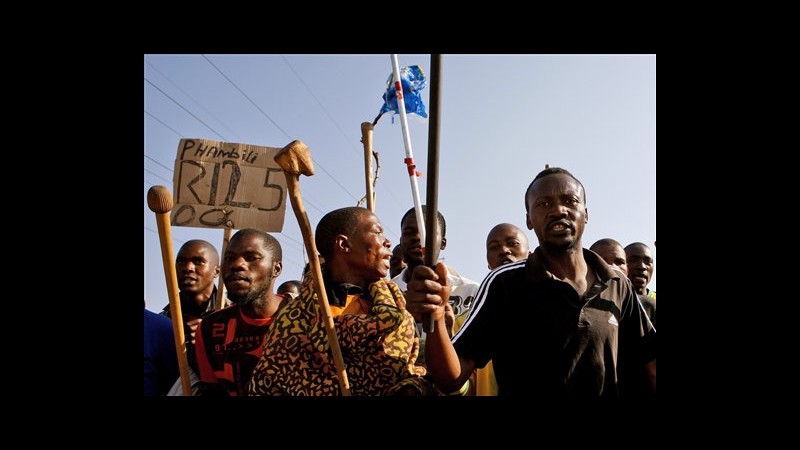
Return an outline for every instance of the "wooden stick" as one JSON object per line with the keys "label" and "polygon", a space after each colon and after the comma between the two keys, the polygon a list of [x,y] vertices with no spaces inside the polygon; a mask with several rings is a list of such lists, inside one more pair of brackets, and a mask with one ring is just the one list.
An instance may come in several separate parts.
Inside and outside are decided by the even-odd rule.
{"label": "wooden stick", "polygon": [[148,207],[155,213],[168,293],[175,345],[184,396],[191,396],[191,386],[186,346],[175,263],[171,233],[170,214],[173,204],[172,197],[168,189],[164,186],[157,185],[150,188],[147,195]]}
{"label": "wooden stick", "polygon": [[[218,311],[222,309],[224,305],[225,289],[224,281],[221,272],[220,274],[218,284],[216,303],[216,307],[215,310]],[[227,226],[224,230],[224,235],[223,239],[222,250],[220,254],[220,265],[232,235],[232,229]]]}
{"label": "wooden stick", "polygon": [[311,226],[302,201],[299,183],[299,174],[310,176],[314,174],[313,163],[307,146],[299,140],[294,140],[278,152],[274,158],[278,165],[283,169],[287,182],[289,197],[303,237],[317,296],[317,300],[322,316],[333,355],[334,362],[341,390],[343,396],[351,396],[349,384],[342,354],[338,341],[322,275],[321,268]]}
{"label": "wooden stick", "polygon": [[371,179],[372,175],[372,157],[373,125],[368,122],[361,123],[362,140],[364,151],[366,192],[367,206],[371,212],[375,213],[375,198]]}

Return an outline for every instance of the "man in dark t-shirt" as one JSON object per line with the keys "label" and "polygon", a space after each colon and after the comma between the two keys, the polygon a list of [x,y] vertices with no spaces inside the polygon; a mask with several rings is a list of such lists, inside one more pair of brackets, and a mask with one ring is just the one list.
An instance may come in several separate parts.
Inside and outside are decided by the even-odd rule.
{"label": "man in dark t-shirt", "polygon": [[199,395],[213,395],[246,396],[248,384],[252,376],[253,369],[260,358],[264,344],[264,339],[275,314],[287,298],[273,293],[274,281],[282,273],[282,250],[277,240],[267,233],[256,229],[243,229],[233,235],[223,256],[222,275],[228,290],[228,297],[233,301],[234,305],[208,315],[201,323],[197,335],[197,360],[200,382]]}
{"label": "man in dark t-shirt", "polygon": [[655,390],[655,330],[643,310],[630,283],[622,272],[609,266],[593,252],[583,249],[581,240],[588,217],[584,187],[570,172],[560,168],[547,168],[535,177],[525,194],[528,228],[535,231],[540,244],[527,259],[500,266],[488,275],[481,284],[467,320],[451,342],[447,336],[443,318],[442,298],[449,298],[449,286],[438,283],[439,278],[432,269],[422,266],[415,269],[406,294],[407,307],[416,317],[428,312],[435,316],[435,332],[429,336],[426,345],[428,371],[441,390],[450,391],[459,387],[476,367],[481,368],[492,359],[500,396],[580,397],[638,396]]}

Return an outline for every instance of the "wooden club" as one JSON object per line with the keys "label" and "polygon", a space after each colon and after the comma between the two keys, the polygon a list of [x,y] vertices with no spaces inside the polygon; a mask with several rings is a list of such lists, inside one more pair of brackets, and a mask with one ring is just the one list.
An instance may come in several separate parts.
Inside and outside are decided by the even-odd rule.
{"label": "wooden club", "polygon": [[321,268],[311,226],[302,201],[299,183],[299,175],[312,176],[314,173],[313,162],[308,148],[302,141],[294,140],[282,149],[275,155],[274,160],[283,170],[287,181],[287,185],[290,201],[301,231],[310,263],[310,268],[315,286],[318,305],[323,315],[323,319],[333,355],[337,376],[343,396],[350,396],[350,389],[343,358],[336,334],[332,315],[327,297],[322,275]]}
{"label": "wooden club", "polygon": [[173,248],[170,219],[170,211],[173,206],[172,196],[165,186],[152,186],[148,191],[147,198],[148,207],[155,213],[167,288],[176,350],[180,374],[184,396],[191,396],[191,386],[184,331]]}

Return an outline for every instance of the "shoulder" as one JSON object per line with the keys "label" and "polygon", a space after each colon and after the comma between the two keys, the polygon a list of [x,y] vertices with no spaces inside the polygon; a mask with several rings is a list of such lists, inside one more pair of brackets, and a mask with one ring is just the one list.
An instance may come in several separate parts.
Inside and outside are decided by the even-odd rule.
{"label": "shoulder", "polygon": [[469,288],[473,288],[477,290],[479,283],[463,276],[451,266],[447,265],[446,266],[448,273],[448,280],[452,286],[457,287]]}
{"label": "shoulder", "polygon": [[527,259],[521,260],[499,266],[491,271],[489,273],[484,279],[482,283],[486,282],[490,279],[494,280],[496,279],[500,279],[519,274],[524,273],[528,265],[528,261]]}
{"label": "shoulder", "polygon": [[171,319],[161,314],[155,313],[144,308],[144,317],[145,323],[149,323],[153,324],[157,326],[163,326],[167,325],[171,326]]}

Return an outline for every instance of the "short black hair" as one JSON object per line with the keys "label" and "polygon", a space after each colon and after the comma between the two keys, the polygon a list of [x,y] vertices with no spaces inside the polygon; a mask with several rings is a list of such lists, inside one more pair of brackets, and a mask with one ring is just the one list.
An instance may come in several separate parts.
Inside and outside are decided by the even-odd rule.
{"label": "short black hair", "polygon": [[584,206],[586,203],[586,191],[584,187],[580,181],[573,175],[565,169],[557,167],[547,167],[536,175],[536,176],[533,180],[529,185],[525,192],[524,197],[526,212],[529,212],[529,208],[527,200],[528,194],[532,187],[536,181],[549,175],[558,174],[563,174],[567,175],[577,182],[580,185],[582,193]]}
{"label": "short black hair", "polygon": [[231,237],[230,242],[254,235],[260,237],[263,242],[263,246],[272,256],[273,262],[282,261],[282,249],[280,243],[275,238],[265,231],[253,228],[246,228],[238,231]]}
{"label": "short black hair", "polygon": [[[441,212],[442,211],[437,211],[437,215],[440,227],[442,232],[441,236],[442,238],[446,237],[446,222],[444,217]],[[413,207],[405,213],[401,219],[401,228],[402,224],[409,215],[415,213],[415,208]],[[422,205],[421,208],[423,212],[423,217],[427,211],[427,205]],[[402,228],[401,231],[402,234]]]}
{"label": "short black hair", "polygon": [[277,289],[276,293],[280,293],[287,292],[289,286],[293,286],[296,287],[297,291],[300,292],[302,286],[300,281],[296,280],[288,280],[280,285]]}
{"label": "short black hair", "polygon": [[184,248],[188,248],[190,246],[198,245],[208,250],[211,256],[215,260],[210,261],[212,266],[217,266],[220,264],[220,260],[218,252],[216,248],[209,242],[204,240],[196,239],[191,239],[193,240],[186,241],[180,248],[178,252],[179,254]]}
{"label": "short black hair", "polygon": [[611,238],[602,238],[597,241],[590,246],[590,250],[592,250],[601,246],[618,246],[622,249],[622,245],[617,241]]}
{"label": "short black hair", "polygon": [[319,254],[329,262],[334,252],[335,238],[339,235],[352,236],[355,232],[361,216],[366,213],[372,213],[368,209],[360,207],[346,207],[331,211],[323,216],[317,226],[315,236],[315,241]]}
{"label": "short black hair", "polygon": [[633,242],[624,247],[624,251],[625,250],[627,254],[627,252],[634,247],[639,246],[649,249],[649,246],[641,242]]}

